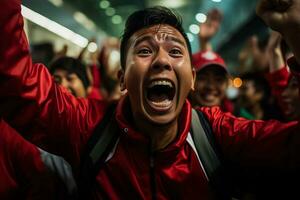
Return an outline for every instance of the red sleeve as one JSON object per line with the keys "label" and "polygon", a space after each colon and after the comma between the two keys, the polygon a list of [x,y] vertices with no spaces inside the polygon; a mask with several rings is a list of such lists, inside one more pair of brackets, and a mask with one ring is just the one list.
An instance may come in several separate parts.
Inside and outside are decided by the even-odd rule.
{"label": "red sleeve", "polygon": [[34,145],[30,143],[23,138],[12,128],[4,121],[0,119],[0,172],[1,176],[0,181],[0,199],[43,199],[47,200],[53,199],[57,199],[58,195],[62,195],[62,193],[57,194],[63,189],[59,188],[63,186],[57,176],[50,172],[43,162],[39,149]]}
{"label": "red sleeve", "polygon": [[226,159],[227,160],[245,167],[265,167],[276,168],[300,166],[300,157],[298,156],[300,152],[300,141],[298,121],[295,121],[287,123],[283,123],[273,120],[268,121],[254,120],[247,120],[243,118],[238,118],[229,113],[224,113],[217,107],[202,107],[201,109],[205,114],[211,125],[218,144],[220,145]]}
{"label": "red sleeve", "polygon": [[0,199],[10,199],[18,194],[13,194],[14,190],[16,192],[25,189],[25,185],[31,183],[37,176],[42,174],[46,170],[41,159],[39,151],[36,147],[25,140],[13,129],[6,123],[0,119],[0,172],[1,176],[0,181]]}
{"label": "red sleeve", "polygon": [[26,37],[23,28],[23,18],[20,12],[21,6],[19,0],[0,0],[0,30],[1,34],[0,41],[0,75],[1,79],[0,86],[0,97],[1,101],[0,108],[0,113],[4,114],[6,119],[14,126],[20,126],[28,124],[34,118],[39,118],[43,123],[47,125],[47,132],[49,137],[55,138],[60,141],[62,145],[72,145],[74,153],[80,154],[79,149],[86,141],[95,126],[104,113],[105,106],[104,102],[96,102],[83,99],[76,99],[67,91],[56,85],[46,67],[41,64],[34,65],[32,62]]}
{"label": "red sleeve", "polygon": [[92,87],[91,91],[90,92],[87,97],[87,98],[92,99],[100,100],[103,99],[103,98],[100,92],[100,89],[95,87]]}
{"label": "red sleeve", "polygon": [[93,85],[93,87],[98,88],[99,90],[101,83],[101,78],[99,69],[98,69],[96,64],[93,64],[92,67]]}
{"label": "red sleeve", "polygon": [[281,109],[283,110],[285,106],[285,104],[282,100],[282,94],[284,90],[287,86],[291,75],[288,70],[287,67],[287,65],[279,70],[275,71],[276,72],[266,74],[266,78],[271,88],[271,92],[272,94],[276,99]]}
{"label": "red sleeve", "polygon": [[290,74],[287,68],[287,65],[279,70],[275,71],[276,72],[266,74],[266,77],[270,85],[272,90],[272,94],[276,96],[276,98],[280,98],[280,96],[287,85],[290,77]]}

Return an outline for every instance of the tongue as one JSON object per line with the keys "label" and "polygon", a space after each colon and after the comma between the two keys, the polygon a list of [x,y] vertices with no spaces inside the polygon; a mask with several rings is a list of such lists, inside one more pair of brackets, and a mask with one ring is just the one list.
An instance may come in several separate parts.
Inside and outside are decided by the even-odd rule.
{"label": "tongue", "polygon": [[148,98],[150,101],[157,102],[162,102],[166,100],[168,100],[168,95],[162,93],[160,94],[155,93],[151,92],[148,96]]}

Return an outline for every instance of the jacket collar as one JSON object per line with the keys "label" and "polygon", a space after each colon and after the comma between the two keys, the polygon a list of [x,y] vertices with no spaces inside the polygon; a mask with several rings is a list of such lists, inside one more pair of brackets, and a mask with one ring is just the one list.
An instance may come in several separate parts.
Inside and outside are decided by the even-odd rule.
{"label": "jacket collar", "polygon": [[[131,145],[137,146],[139,148],[149,148],[150,140],[147,136],[140,132],[135,128],[133,119],[131,111],[130,104],[128,96],[123,96],[120,100],[117,106],[116,113],[116,119],[119,126],[121,130],[121,137],[125,136],[125,137]],[[178,126],[178,132],[177,136],[174,141],[169,144],[166,148],[160,151],[168,154],[175,151],[179,151],[183,146],[186,142],[187,136],[190,130],[191,114],[191,104],[186,100],[185,104],[184,104],[178,120],[179,125]]]}

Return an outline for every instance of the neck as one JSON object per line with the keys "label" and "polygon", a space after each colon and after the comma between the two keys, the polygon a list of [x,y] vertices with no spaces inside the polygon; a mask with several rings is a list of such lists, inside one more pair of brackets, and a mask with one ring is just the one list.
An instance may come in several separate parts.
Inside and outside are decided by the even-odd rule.
{"label": "neck", "polygon": [[170,123],[162,125],[160,124],[154,124],[148,123],[143,120],[140,120],[140,118],[137,118],[136,122],[138,130],[142,131],[142,132],[150,138],[151,142],[151,149],[154,151],[163,149],[168,145],[176,138],[178,129],[178,124],[177,120],[175,120]]}

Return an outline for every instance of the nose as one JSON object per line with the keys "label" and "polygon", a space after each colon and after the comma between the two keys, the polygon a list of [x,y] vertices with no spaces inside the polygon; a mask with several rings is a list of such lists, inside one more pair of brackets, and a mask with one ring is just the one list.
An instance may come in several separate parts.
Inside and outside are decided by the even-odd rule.
{"label": "nose", "polygon": [[214,77],[212,77],[212,76],[208,74],[206,78],[205,79],[205,86],[207,89],[211,89],[211,90],[215,88],[216,87],[216,83],[214,79]]}
{"label": "nose", "polygon": [[158,71],[165,70],[172,70],[172,68],[169,58],[170,60],[168,52],[164,51],[166,50],[160,49],[159,50],[156,54],[154,60],[153,60],[151,68],[154,70]]}

